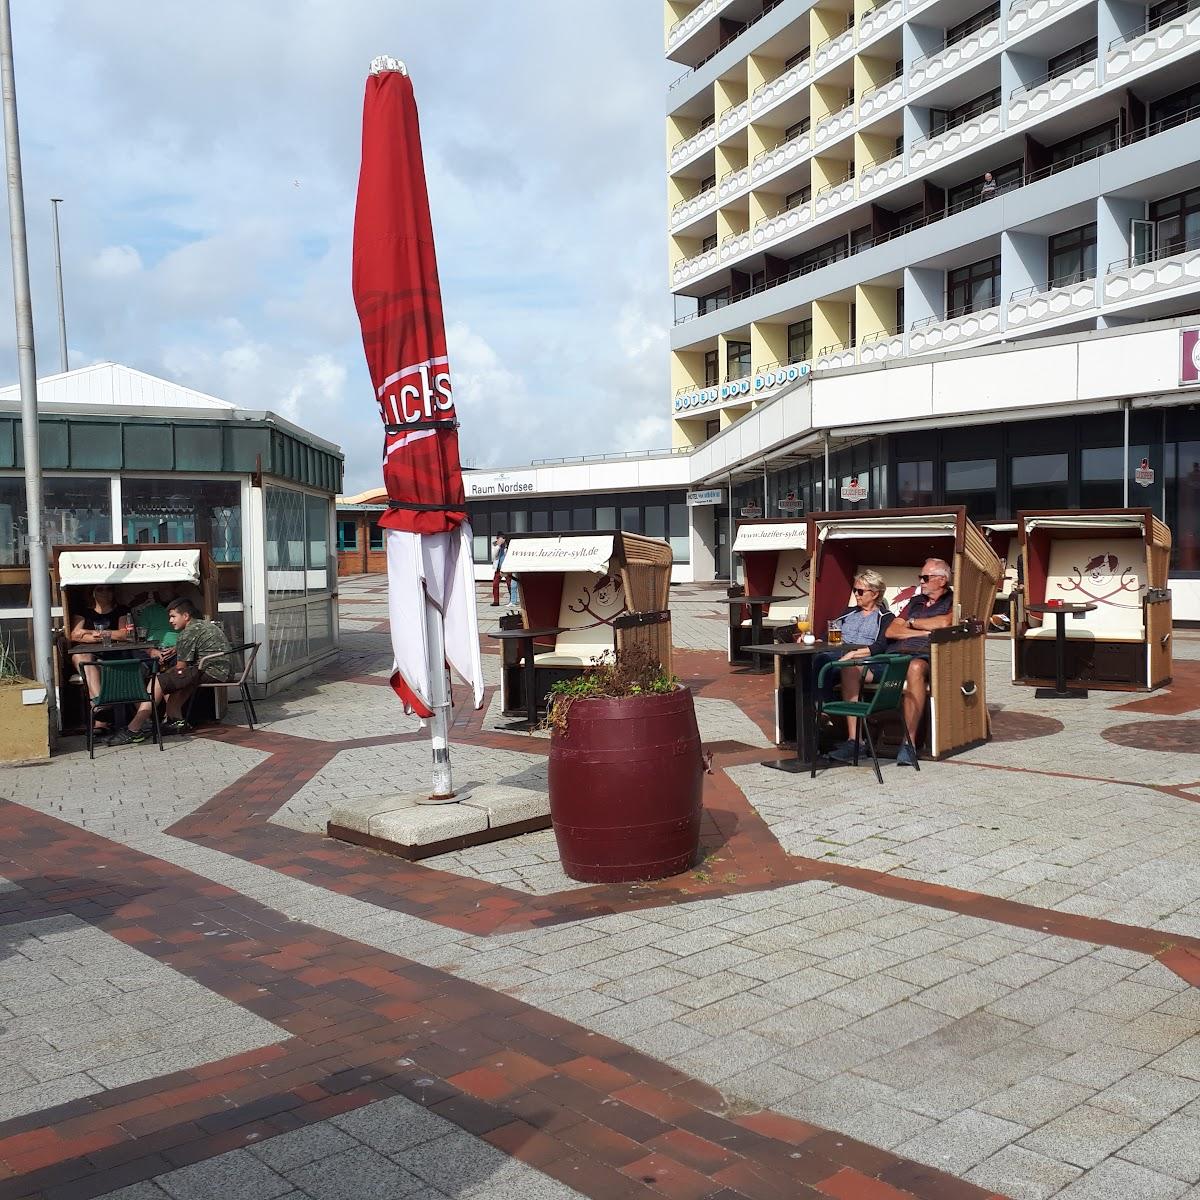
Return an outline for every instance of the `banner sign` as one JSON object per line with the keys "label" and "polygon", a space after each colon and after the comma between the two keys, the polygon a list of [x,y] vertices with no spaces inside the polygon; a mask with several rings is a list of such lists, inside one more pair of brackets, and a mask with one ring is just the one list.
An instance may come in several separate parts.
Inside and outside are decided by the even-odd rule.
{"label": "banner sign", "polygon": [[707,506],[721,504],[725,498],[722,490],[718,488],[692,491],[687,492],[687,507]]}
{"label": "banner sign", "polygon": [[736,552],[790,549],[802,549],[806,547],[807,531],[807,522],[770,521],[756,524],[742,524],[738,528],[733,548]]}
{"label": "banner sign", "polygon": [[861,502],[867,498],[868,490],[865,482],[860,483],[859,476],[852,476],[847,483],[843,484],[840,490],[841,498],[853,503]]}
{"label": "banner sign", "polygon": [[164,547],[151,549],[132,548],[113,550],[73,550],[61,552],[58,561],[60,586],[170,582],[189,582],[198,585],[200,574],[200,550]]}
{"label": "banner sign", "polygon": [[757,503],[751,502],[742,507],[739,512],[743,518],[752,519],[761,518],[763,510]]}
{"label": "banner sign", "polygon": [[1180,335],[1181,341],[1180,383],[1200,383],[1200,329],[1193,328],[1181,330]]}
{"label": "banner sign", "polygon": [[608,573],[615,540],[612,535],[587,534],[582,536],[512,537],[509,542],[504,564],[505,573],[585,572],[599,574]]}
{"label": "banner sign", "polygon": [[1143,487],[1149,487],[1154,483],[1155,473],[1153,469],[1149,467],[1148,459],[1143,458],[1134,472],[1134,478],[1136,483]]}
{"label": "banner sign", "polygon": [[793,514],[802,511],[804,506],[802,501],[797,498],[794,492],[790,491],[785,496],[777,502],[777,506],[780,511],[786,514]]}

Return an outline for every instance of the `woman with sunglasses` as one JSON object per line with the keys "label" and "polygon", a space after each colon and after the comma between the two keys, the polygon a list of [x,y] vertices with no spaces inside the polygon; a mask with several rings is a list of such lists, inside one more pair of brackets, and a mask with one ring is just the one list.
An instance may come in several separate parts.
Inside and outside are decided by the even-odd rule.
{"label": "woman with sunglasses", "polygon": [[[840,651],[825,651],[814,656],[814,676],[818,678],[821,668],[828,662],[862,659],[887,650],[886,630],[893,619],[884,599],[885,582],[877,572],[867,569],[855,577],[853,584],[854,603],[838,618],[842,631],[842,645]],[[850,667],[829,674],[820,694],[822,701],[832,700],[834,684],[840,682],[842,699],[854,701],[859,697],[863,672],[861,668]],[[837,762],[853,762],[857,730],[857,718],[847,717],[849,738],[827,756]]]}

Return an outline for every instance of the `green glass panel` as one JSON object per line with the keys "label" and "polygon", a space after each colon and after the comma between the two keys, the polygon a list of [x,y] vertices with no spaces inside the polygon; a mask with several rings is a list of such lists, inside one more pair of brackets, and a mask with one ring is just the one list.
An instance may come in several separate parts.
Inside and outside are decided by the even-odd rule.
{"label": "green glass panel", "polygon": [[0,420],[0,468],[14,468],[17,464],[15,446],[18,436],[16,422],[12,420]]}
{"label": "green glass panel", "polygon": [[124,452],[124,469],[133,471],[152,470],[170,470],[174,467],[172,428],[168,425],[157,423],[126,423],[123,428]]}
{"label": "green glass panel", "polygon": [[183,471],[220,471],[222,467],[222,432],[219,426],[184,425],[175,428],[176,469]]}
{"label": "green glass panel", "polygon": [[60,421],[39,420],[39,451],[43,468],[65,468],[71,467],[67,423]]}
{"label": "green glass panel", "polygon": [[261,427],[235,428],[224,429],[225,442],[226,470],[248,474],[255,471],[257,459],[261,454],[264,468],[269,467],[271,446],[269,431]]}
{"label": "green glass panel", "polygon": [[[70,466],[74,469],[120,469],[122,464],[122,448],[121,425],[117,423],[99,423],[77,422],[70,425],[71,453]],[[48,465],[43,449],[43,464]]]}

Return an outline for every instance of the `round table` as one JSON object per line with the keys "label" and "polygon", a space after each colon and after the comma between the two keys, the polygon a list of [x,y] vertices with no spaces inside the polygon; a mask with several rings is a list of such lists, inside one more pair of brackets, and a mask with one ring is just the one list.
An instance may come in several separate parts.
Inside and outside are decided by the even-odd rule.
{"label": "round table", "polygon": [[1035,690],[1035,698],[1073,699],[1088,697],[1088,690],[1080,688],[1070,688],[1066,687],[1065,670],[1066,633],[1065,622],[1068,615],[1079,618],[1098,607],[1095,603],[1065,602],[1061,604],[1026,604],[1026,612],[1056,616],[1055,652],[1056,664],[1056,682],[1054,688],[1039,688]]}
{"label": "round table", "polygon": [[[534,642],[536,638],[554,636],[564,631],[561,627],[504,629],[490,632],[486,636],[502,641],[516,641],[522,644],[523,656],[523,677],[526,705],[526,720],[523,724],[524,729],[531,731],[537,728],[537,710],[535,652]],[[519,729],[523,726],[519,724],[511,728]]]}
{"label": "round table", "polygon": [[753,645],[745,647],[749,652],[794,660],[794,685],[796,716],[796,758],[769,761],[761,765],[791,773],[808,772],[815,758],[819,756],[818,738],[815,723],[813,656],[824,651],[839,650],[823,640],[807,644],[803,642]]}
{"label": "round table", "polygon": [[[730,597],[725,601],[729,605],[746,606],[750,608],[751,632],[751,643],[760,643],[763,631],[763,609],[773,603],[783,603],[794,602],[800,597],[793,595],[759,596],[746,596]],[[749,671],[756,673],[764,673],[760,651],[753,654],[753,664]],[[746,652],[753,652],[752,646],[746,646],[741,649]]]}

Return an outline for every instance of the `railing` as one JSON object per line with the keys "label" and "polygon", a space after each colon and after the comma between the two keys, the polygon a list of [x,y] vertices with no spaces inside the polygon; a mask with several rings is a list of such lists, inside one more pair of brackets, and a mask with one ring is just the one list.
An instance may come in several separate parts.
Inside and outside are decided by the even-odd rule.
{"label": "railing", "polygon": [[762,12],[741,25],[738,30],[719,43],[715,50],[700,60],[670,84],[669,90],[673,90],[681,84],[704,65],[734,42],[745,32],[760,21],[783,2],[783,0],[764,0]]}
{"label": "railing", "polygon": [[1114,272],[1144,266],[1169,258],[1178,256],[1200,248],[1200,232],[1187,237],[1171,239],[1149,251],[1144,253],[1131,255],[1126,258],[1115,260],[1108,265],[1106,273],[1110,274]]}
{"label": "railing", "polygon": [[998,107],[996,96],[992,91],[974,100],[967,109],[955,113],[954,118],[948,118],[943,124],[931,129],[930,134],[913,140],[914,146],[932,142],[942,135]]}
{"label": "railing", "polygon": [[634,450],[588,455],[544,458],[532,459],[530,466],[540,466],[592,462],[618,461],[637,458],[667,456],[690,453],[693,448],[680,446],[668,448],[643,450]]}
{"label": "railing", "polygon": [[[790,282],[842,258],[864,252],[921,229],[1006,193],[1037,182],[1111,152],[1200,118],[1200,104],[1182,112],[1147,125],[1144,129],[1132,131],[1075,155],[1025,174],[997,187],[996,191],[987,196],[976,194],[891,230],[847,248],[845,253],[837,254],[730,295],[725,303],[732,304]],[[674,321],[677,326],[696,319],[704,313],[686,314]],[[1120,262],[1115,262],[1108,267],[1110,272],[1119,268]],[[1140,264],[1126,262],[1126,266]]]}
{"label": "railing", "polygon": [[892,74],[891,76],[877,84],[864,88],[859,97],[860,103],[888,86],[906,74],[905,68],[901,67]]}
{"label": "railing", "polygon": [[1010,100],[1031,91],[1052,80],[1069,75],[1077,69],[1087,66],[1095,66],[1097,62],[1095,58],[1074,63],[1067,67],[1051,70],[1013,89],[1010,93]]}
{"label": "railing", "polygon": [[[671,50],[684,34],[689,35],[703,26],[727,6],[730,0],[705,0],[690,12],[672,24],[667,33],[667,49]],[[689,25],[694,27],[691,29],[684,29]]]}
{"label": "railing", "polygon": [[[955,70],[978,53],[984,53],[1000,45],[1000,22],[998,18],[994,18],[960,33],[953,41],[944,41],[939,49],[914,59],[908,69],[911,89],[915,91],[940,77],[944,71]],[[968,54],[966,46],[956,55],[951,52],[979,34],[977,48]],[[986,45],[990,33],[995,35],[994,47]]]}

